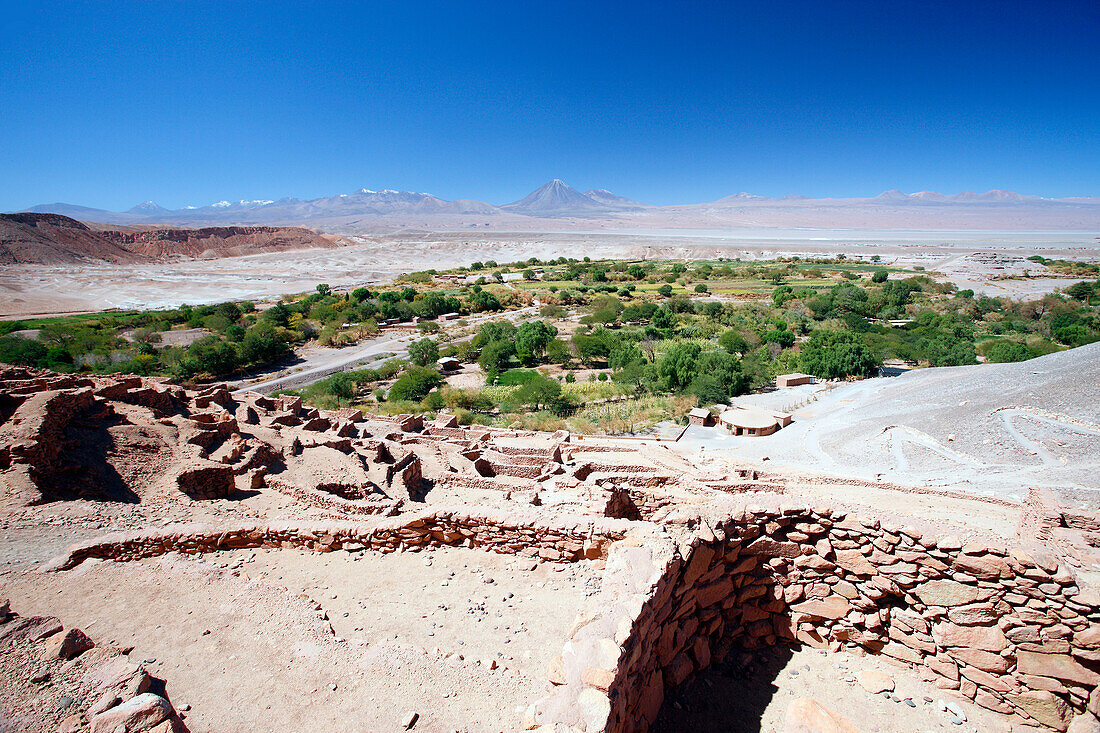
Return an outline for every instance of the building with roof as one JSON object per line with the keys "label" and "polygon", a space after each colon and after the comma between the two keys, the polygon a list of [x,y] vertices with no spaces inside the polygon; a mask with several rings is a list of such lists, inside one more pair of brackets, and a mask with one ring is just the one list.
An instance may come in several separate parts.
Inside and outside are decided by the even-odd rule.
{"label": "building with roof", "polygon": [[791,387],[806,384],[810,384],[814,383],[814,376],[802,373],[792,373],[776,376],[776,386],[779,388]]}
{"label": "building with roof", "polygon": [[779,412],[751,406],[735,406],[722,412],[718,419],[718,425],[734,435],[759,436],[769,435],[791,423],[792,418],[789,413]]}
{"label": "building with roof", "polygon": [[708,409],[702,407],[698,407],[692,409],[688,414],[688,420],[690,425],[710,426],[714,425],[714,420],[712,414]]}

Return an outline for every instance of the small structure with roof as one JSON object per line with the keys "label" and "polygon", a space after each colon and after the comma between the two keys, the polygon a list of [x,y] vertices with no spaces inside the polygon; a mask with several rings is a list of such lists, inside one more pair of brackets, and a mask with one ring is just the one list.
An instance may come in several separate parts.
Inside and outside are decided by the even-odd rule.
{"label": "small structure with roof", "polygon": [[759,436],[769,435],[791,423],[792,418],[789,413],[779,412],[751,406],[735,406],[723,412],[719,417],[719,425],[734,435]]}
{"label": "small structure with roof", "polygon": [[783,388],[815,383],[814,382],[814,376],[802,373],[792,373],[776,376],[776,387]]}
{"label": "small structure with roof", "polygon": [[708,409],[701,407],[695,407],[688,414],[688,421],[690,425],[709,426],[714,425],[714,420],[712,414]]}
{"label": "small structure with roof", "polygon": [[451,357],[444,357],[437,360],[441,371],[446,372],[456,371],[461,367],[461,363],[457,358]]}

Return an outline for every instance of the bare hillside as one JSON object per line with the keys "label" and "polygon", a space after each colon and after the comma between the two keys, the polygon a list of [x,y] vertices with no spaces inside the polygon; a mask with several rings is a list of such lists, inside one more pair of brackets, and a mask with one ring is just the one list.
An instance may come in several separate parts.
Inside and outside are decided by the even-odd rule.
{"label": "bare hillside", "polygon": [[175,254],[190,257],[221,257],[291,250],[333,247],[333,241],[305,228],[297,227],[213,227],[198,229],[105,229],[98,225],[91,226],[62,215],[43,213],[21,213],[17,214],[0,214],[0,265],[35,264],[54,265],[96,261],[125,264],[155,261]]}

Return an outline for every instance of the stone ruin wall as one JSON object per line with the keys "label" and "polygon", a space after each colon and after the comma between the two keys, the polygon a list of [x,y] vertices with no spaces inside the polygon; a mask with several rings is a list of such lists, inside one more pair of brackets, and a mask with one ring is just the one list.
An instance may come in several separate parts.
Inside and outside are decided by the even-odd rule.
{"label": "stone ruin wall", "polygon": [[[406,551],[431,546],[463,546],[560,562],[607,558],[597,612],[581,617],[548,673],[551,693],[529,706],[524,727],[565,726],[577,731],[642,731],[654,721],[667,691],[736,650],[793,643],[883,655],[934,674],[938,684],[985,707],[1049,729],[1065,730],[1075,713],[1100,714],[1100,594],[1076,584],[1075,557],[1100,546],[1100,521],[1097,516],[1061,511],[1043,490],[1033,490],[1023,508],[1018,534],[1026,543],[1010,548],[931,537],[912,527],[892,527],[825,508],[730,508],[728,493],[763,491],[756,500],[778,500],[785,487],[781,477],[735,471],[723,480],[674,476],[652,466],[599,459],[628,448],[573,442],[567,433],[549,435],[549,447],[490,446],[494,438],[532,438],[533,432],[429,426],[430,437],[408,433],[423,426],[415,416],[364,416],[356,410],[320,413],[292,398],[249,397],[251,404],[235,402],[223,385],[194,394],[150,379],[91,380],[72,376],[11,382],[0,432],[8,447],[0,464],[32,472],[53,470],[56,459],[48,450],[72,415],[107,400],[143,405],[188,427],[180,438],[200,448],[201,464],[179,477],[181,490],[194,480],[198,497],[231,491],[233,474],[263,471],[259,464],[278,458],[268,446],[252,444],[236,435],[240,424],[297,425],[304,431],[287,448],[292,454],[314,444],[349,452],[355,435],[357,451],[386,465],[386,481],[402,484],[413,501],[424,484],[421,460],[405,443],[444,442],[461,451],[437,482],[510,491],[521,487],[479,476],[474,464],[492,455],[491,471],[531,485],[566,471],[565,482],[585,482],[607,493],[606,518],[548,519],[536,512],[434,508],[372,523],[279,523],[136,533],[78,544],[50,567],[69,568],[88,558],[130,560],[172,552],[197,553],[248,547],[296,547],[319,551]],[[326,509],[350,515],[349,500],[320,490],[303,495],[274,474],[266,477],[274,488]],[[42,420],[19,420],[24,402],[43,401]],[[720,498],[697,491],[702,487],[724,492]]]}
{"label": "stone ruin wall", "polygon": [[1100,711],[1100,599],[1094,589],[1081,590],[1067,564],[1038,549],[962,543],[948,536],[934,539],[911,527],[889,527],[824,508],[754,509],[711,526],[702,523],[695,538],[678,543],[617,543],[609,555],[599,616],[583,620],[549,670],[552,692],[529,707],[524,721],[527,729],[563,723],[576,729],[612,733],[644,730],[654,721],[667,691],[735,650],[790,643],[884,655],[934,674],[939,687],[957,692],[982,706],[1031,724],[1064,732],[1076,713]]}
{"label": "stone ruin wall", "polygon": [[68,570],[88,559],[131,561],[175,552],[194,554],[246,548],[300,548],[319,552],[371,550],[384,553],[444,546],[476,548],[500,553],[536,557],[544,561],[567,562],[605,557],[611,544],[625,535],[630,524],[616,520],[594,520],[580,517],[548,523],[533,515],[486,512],[472,515],[468,510],[437,508],[433,510],[384,519],[369,525],[346,522],[310,523],[287,522],[241,525],[227,528],[196,525],[173,530],[149,531],[113,535],[76,544],[42,568],[47,571]]}

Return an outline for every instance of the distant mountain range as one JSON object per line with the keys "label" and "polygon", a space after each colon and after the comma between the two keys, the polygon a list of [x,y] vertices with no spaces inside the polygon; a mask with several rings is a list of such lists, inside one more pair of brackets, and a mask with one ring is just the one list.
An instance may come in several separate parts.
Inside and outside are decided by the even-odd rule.
{"label": "distant mountain range", "polygon": [[303,225],[335,231],[351,231],[373,227],[436,227],[479,226],[508,229],[623,225],[627,227],[811,227],[973,229],[1100,229],[1100,197],[1051,199],[998,190],[981,193],[967,192],[951,195],[925,191],[908,194],[893,189],[869,198],[811,198],[795,195],[772,198],[741,192],[707,203],[666,206],[645,205],[600,188],[581,192],[556,178],[517,201],[499,206],[471,199],[448,201],[426,193],[361,188],[355,192],[308,200],[298,199],[220,201],[203,206],[171,210],[148,200],[122,213],[64,203],[45,204],[31,207],[28,212],[59,214],[85,221],[132,226]]}

